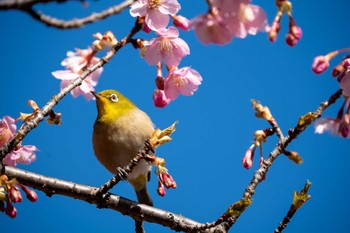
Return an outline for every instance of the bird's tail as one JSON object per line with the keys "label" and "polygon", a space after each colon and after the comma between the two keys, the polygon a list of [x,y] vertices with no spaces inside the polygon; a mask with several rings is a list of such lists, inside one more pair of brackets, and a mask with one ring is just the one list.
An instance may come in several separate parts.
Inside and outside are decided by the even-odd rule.
{"label": "bird's tail", "polygon": [[137,199],[138,197],[138,202],[144,204],[151,206],[153,206],[153,202],[148,192],[146,187],[144,188],[137,191],[136,190]]}

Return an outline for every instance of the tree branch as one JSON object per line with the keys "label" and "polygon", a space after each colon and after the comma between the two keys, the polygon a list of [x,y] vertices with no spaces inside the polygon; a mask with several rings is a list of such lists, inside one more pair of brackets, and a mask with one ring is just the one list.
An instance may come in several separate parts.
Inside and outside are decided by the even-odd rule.
{"label": "tree branch", "polygon": [[63,3],[69,1],[79,1],[84,2],[84,0],[7,0],[3,1],[0,1],[0,10],[7,10],[20,9],[33,6],[33,5],[41,3],[50,3],[54,2],[59,3]]}
{"label": "tree branch", "polygon": [[43,192],[50,197],[56,194],[78,199],[92,204],[101,206],[104,208],[113,209],[138,221],[146,221],[156,223],[178,231],[188,230],[189,226],[198,225],[199,223],[180,215],[135,202],[107,192],[104,196],[102,205],[99,204],[101,199],[96,196],[98,188],[96,187],[78,184],[62,180],[41,175],[26,171],[13,167],[5,166],[0,164],[0,169],[2,174],[6,174],[10,178],[15,178],[22,184],[27,185]]}
{"label": "tree branch", "polygon": [[[58,28],[59,29],[66,29],[79,28],[87,24],[93,23],[119,13],[131,5],[135,0],[126,0],[118,5],[113,6],[105,10],[98,13],[93,13],[87,17],[75,19],[67,20],[63,20],[52,17],[44,14],[33,9],[32,5],[39,2],[32,0],[25,0],[21,1],[8,2],[0,3],[0,10],[4,10],[15,9],[20,10],[28,14],[34,19],[49,26]],[[49,2],[49,0],[42,0],[42,2]],[[56,0],[59,2],[64,2],[64,0]]]}

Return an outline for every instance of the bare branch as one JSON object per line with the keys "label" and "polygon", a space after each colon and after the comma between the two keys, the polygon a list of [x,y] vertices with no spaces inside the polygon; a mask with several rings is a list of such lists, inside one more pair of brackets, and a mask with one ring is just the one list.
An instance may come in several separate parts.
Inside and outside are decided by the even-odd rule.
{"label": "bare branch", "polygon": [[[105,10],[98,13],[93,13],[87,17],[75,19],[67,20],[58,19],[37,11],[32,8],[33,3],[38,3],[33,0],[24,0],[23,2],[21,1],[8,2],[0,3],[0,10],[18,9],[29,14],[34,19],[49,26],[54,27],[61,29],[66,29],[79,28],[87,24],[93,23],[97,21],[101,20],[113,15],[117,14],[121,12],[131,5],[135,0],[126,0],[118,5],[113,6]],[[49,2],[49,0],[41,0],[44,2]],[[56,0],[60,2],[62,1]]]}
{"label": "bare branch", "polygon": [[54,2],[59,3],[63,3],[69,1],[79,1],[83,2],[85,0],[6,0],[4,1],[0,1],[0,10],[1,10],[22,9],[28,7],[30,7],[36,4],[43,3],[50,3]]}
{"label": "bare branch", "polygon": [[289,223],[291,218],[292,218],[299,208],[309,200],[311,196],[308,193],[308,189],[310,188],[311,184],[308,180],[301,192],[294,192],[294,196],[292,205],[291,205],[289,210],[284,218],[280,223],[278,227],[275,229],[274,233],[280,233],[286,228],[288,223]]}
{"label": "bare branch", "polygon": [[[11,178],[15,177],[22,184],[27,185],[43,192],[50,197],[56,194],[78,199],[98,206],[100,199],[95,195],[98,188],[90,186],[78,184],[29,172],[13,167],[5,166],[0,164],[1,173],[6,175]],[[125,215],[127,215],[138,221],[147,221],[157,223],[175,230],[186,230],[189,226],[198,225],[199,223],[177,214],[166,211],[142,204],[139,204],[135,202],[113,194],[111,192],[104,195],[102,207],[115,210]]]}
{"label": "bare branch", "polygon": [[80,85],[84,79],[94,71],[108,63],[121,48],[131,41],[132,36],[136,34],[141,28],[140,24],[136,21],[135,25],[131,31],[126,37],[119,41],[117,45],[109,50],[105,56],[101,58],[98,62],[91,66],[87,67],[79,77],[68,85],[55,95],[47,102],[45,106],[35,113],[31,119],[23,123],[20,128],[11,141],[4,144],[0,150],[0,161],[12,150],[15,148],[31,130],[37,127],[39,123],[43,121],[44,117],[48,115],[57,104],[72,90],[76,87]]}

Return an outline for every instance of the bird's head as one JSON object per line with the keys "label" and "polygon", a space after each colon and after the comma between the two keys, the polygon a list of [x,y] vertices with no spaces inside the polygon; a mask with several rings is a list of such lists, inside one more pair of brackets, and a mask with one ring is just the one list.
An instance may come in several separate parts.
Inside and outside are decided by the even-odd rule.
{"label": "bird's head", "polygon": [[130,100],[118,92],[114,90],[105,90],[98,93],[94,92],[90,92],[96,97],[96,103],[98,110],[98,118],[105,117],[114,119],[124,115],[125,114],[136,107]]}

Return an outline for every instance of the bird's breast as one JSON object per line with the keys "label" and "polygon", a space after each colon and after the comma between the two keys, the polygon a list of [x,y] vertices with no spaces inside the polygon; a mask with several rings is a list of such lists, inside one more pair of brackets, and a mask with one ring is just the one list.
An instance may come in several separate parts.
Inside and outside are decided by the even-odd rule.
{"label": "bird's breast", "polygon": [[[147,114],[138,109],[135,109],[120,117],[112,121],[107,121],[102,118],[96,120],[94,127],[93,138],[92,140],[95,154],[98,160],[112,173],[116,173],[116,167],[122,167],[129,163],[132,158],[136,156],[137,152],[143,148],[145,140],[151,137],[154,127],[150,119]],[[136,173],[144,173],[150,170],[150,166],[148,166]],[[140,167],[134,170],[140,170]],[[134,173],[132,176],[138,175]]]}

